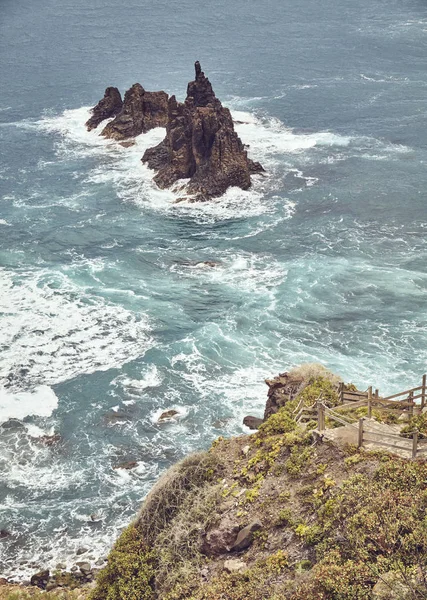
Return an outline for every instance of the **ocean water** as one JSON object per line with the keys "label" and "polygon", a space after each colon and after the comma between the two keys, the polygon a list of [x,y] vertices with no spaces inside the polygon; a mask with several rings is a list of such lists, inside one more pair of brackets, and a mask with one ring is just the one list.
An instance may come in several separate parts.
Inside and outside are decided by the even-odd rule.
{"label": "ocean water", "polygon": [[[370,385],[390,393],[418,384],[427,368],[427,168],[427,9],[420,0],[288,1],[219,0],[212,3],[87,0],[2,0],[0,8],[0,501],[0,527],[13,534],[0,541],[0,575],[24,580],[39,567],[77,561],[76,551],[84,546],[91,561],[105,554],[121,528],[129,522],[159,473],[188,452],[207,447],[216,436],[243,434],[242,416],[263,413],[267,387],[262,380],[301,362],[320,362],[363,389]],[[164,89],[182,99],[198,58],[220,99],[232,110],[239,135],[267,171],[267,177],[254,177],[251,191],[231,190],[215,202],[200,204],[173,204],[174,193],[155,188],[150,171],[139,162],[145,148],[159,142],[165,133],[159,129],[139,137],[135,146],[126,149],[83,128],[89,111],[110,84],[125,90],[138,80],[148,90]],[[173,422],[158,425],[160,412],[174,408],[180,413]],[[59,444],[44,446],[42,436],[60,434]],[[112,468],[130,460],[139,462],[132,471]],[[200,264],[216,260],[216,268]]]}

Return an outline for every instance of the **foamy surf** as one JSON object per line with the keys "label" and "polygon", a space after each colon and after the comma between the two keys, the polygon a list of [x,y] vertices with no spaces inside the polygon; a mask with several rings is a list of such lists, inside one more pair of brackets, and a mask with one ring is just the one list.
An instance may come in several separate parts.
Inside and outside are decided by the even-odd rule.
{"label": "foamy surf", "polygon": [[88,132],[84,125],[90,114],[88,106],[83,108],[64,111],[61,115],[46,115],[37,122],[23,122],[20,126],[34,128],[44,133],[57,136],[55,143],[57,154],[64,160],[74,157],[94,157],[98,162],[90,168],[86,181],[87,186],[102,184],[113,186],[122,201],[135,203],[146,209],[193,218],[202,223],[212,223],[219,220],[256,217],[276,211],[276,202],[271,199],[271,194],[283,188],[287,170],[283,171],[281,163],[285,154],[291,163],[289,173],[297,168],[301,180],[307,185],[314,185],[317,179],[304,174],[300,166],[292,165],[293,158],[305,152],[323,148],[343,148],[353,143],[353,138],[336,134],[332,132],[296,133],[277,119],[269,117],[259,117],[251,113],[237,110],[232,111],[236,129],[243,142],[248,145],[251,158],[260,162],[267,168],[264,175],[253,176],[251,189],[246,191],[231,187],[222,197],[206,203],[175,202],[182,199],[182,187],[186,182],[179,182],[174,190],[160,190],[153,181],[154,172],[140,162],[145,149],[160,143],[166,132],[159,128],[137,137],[134,145],[125,148],[115,141],[106,139],[99,135],[105,123],[101,124],[97,129]]}
{"label": "foamy surf", "polygon": [[126,362],[141,355],[152,345],[149,322],[144,314],[135,313],[119,305],[112,303],[80,286],[64,273],[59,272],[29,271],[18,276],[2,268],[0,283],[0,309],[3,313],[3,324],[0,334],[0,345],[4,348],[0,372],[0,377],[14,390],[21,390],[39,384],[51,385],[71,378],[77,375],[120,366]]}
{"label": "foamy surf", "polygon": [[46,385],[41,385],[28,392],[12,392],[3,387],[0,388],[0,423],[12,418],[21,420],[28,416],[33,416],[35,415],[43,417],[49,417],[58,406],[58,398],[52,389]]}

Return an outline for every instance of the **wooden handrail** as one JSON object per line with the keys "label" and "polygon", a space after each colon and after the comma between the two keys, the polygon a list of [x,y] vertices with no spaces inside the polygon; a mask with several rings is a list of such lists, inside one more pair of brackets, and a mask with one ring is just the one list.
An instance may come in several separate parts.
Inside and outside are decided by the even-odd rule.
{"label": "wooden handrail", "polygon": [[423,388],[423,386],[421,385],[405,391],[391,395],[387,397],[381,398],[381,400],[385,400],[384,401],[393,399],[399,397],[399,396],[408,395],[412,392],[413,392],[424,389]]}

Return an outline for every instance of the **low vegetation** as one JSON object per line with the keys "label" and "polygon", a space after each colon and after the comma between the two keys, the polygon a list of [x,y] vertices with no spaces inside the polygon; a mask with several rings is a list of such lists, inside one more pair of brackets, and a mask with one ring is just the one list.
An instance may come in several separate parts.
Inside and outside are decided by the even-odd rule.
{"label": "low vegetation", "polygon": [[[168,472],[148,497],[135,524],[124,533],[111,553],[107,567],[101,574],[90,600],[155,600],[357,600],[427,598],[427,467],[423,461],[412,462],[381,452],[359,451],[354,447],[340,448],[330,443],[315,441],[309,429],[294,422],[293,411],[302,398],[309,407],[321,393],[326,404],[337,405],[337,380],[317,367],[309,366],[309,383],[295,400],[286,404],[252,435],[229,440],[219,439],[209,452],[191,457]],[[237,531],[255,520],[262,524],[248,548],[235,553],[227,546],[218,552],[209,552],[205,544],[207,532],[221,532],[230,522]],[[225,561],[231,558],[240,559],[241,568],[233,572],[224,571]],[[408,426],[421,428],[421,422],[413,420]],[[363,410],[355,409],[354,419],[363,415]],[[378,413],[378,420],[387,418]]]}
{"label": "low vegetation", "polygon": [[[427,466],[425,460],[409,461],[381,451],[368,451],[350,446],[341,447],[313,436],[309,427],[295,423],[293,412],[303,397],[308,406],[319,391],[332,407],[336,401],[337,382],[322,369],[309,377],[309,383],[295,400],[289,402],[267,420],[255,434],[226,440],[220,437],[209,451],[190,456],[167,472],[150,493],[134,523],[124,531],[109,555],[107,566],[100,573],[89,600],[413,600],[427,598]],[[255,522],[256,526],[248,542],[235,550],[237,533]],[[413,419],[408,426],[408,434],[416,427],[421,430],[425,421]],[[359,408],[354,411],[354,419],[363,414]],[[385,413],[373,416],[385,419]]]}

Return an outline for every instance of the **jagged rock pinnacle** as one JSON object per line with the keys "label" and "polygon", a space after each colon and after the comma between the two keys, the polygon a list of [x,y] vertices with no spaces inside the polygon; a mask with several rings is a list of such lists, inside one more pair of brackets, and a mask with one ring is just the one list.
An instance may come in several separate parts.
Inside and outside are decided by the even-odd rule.
{"label": "jagged rock pinnacle", "polygon": [[158,172],[153,180],[162,188],[170,187],[180,179],[189,179],[186,190],[198,200],[203,200],[222,195],[231,185],[247,190],[251,184],[250,175],[264,171],[262,166],[250,160],[244,147],[234,128],[230,112],[216,97],[211,84],[201,69],[200,63],[196,60],[195,67],[196,79],[188,84],[185,103],[177,102],[175,96],[169,99],[166,138],[157,146],[146,151],[142,160]]}

